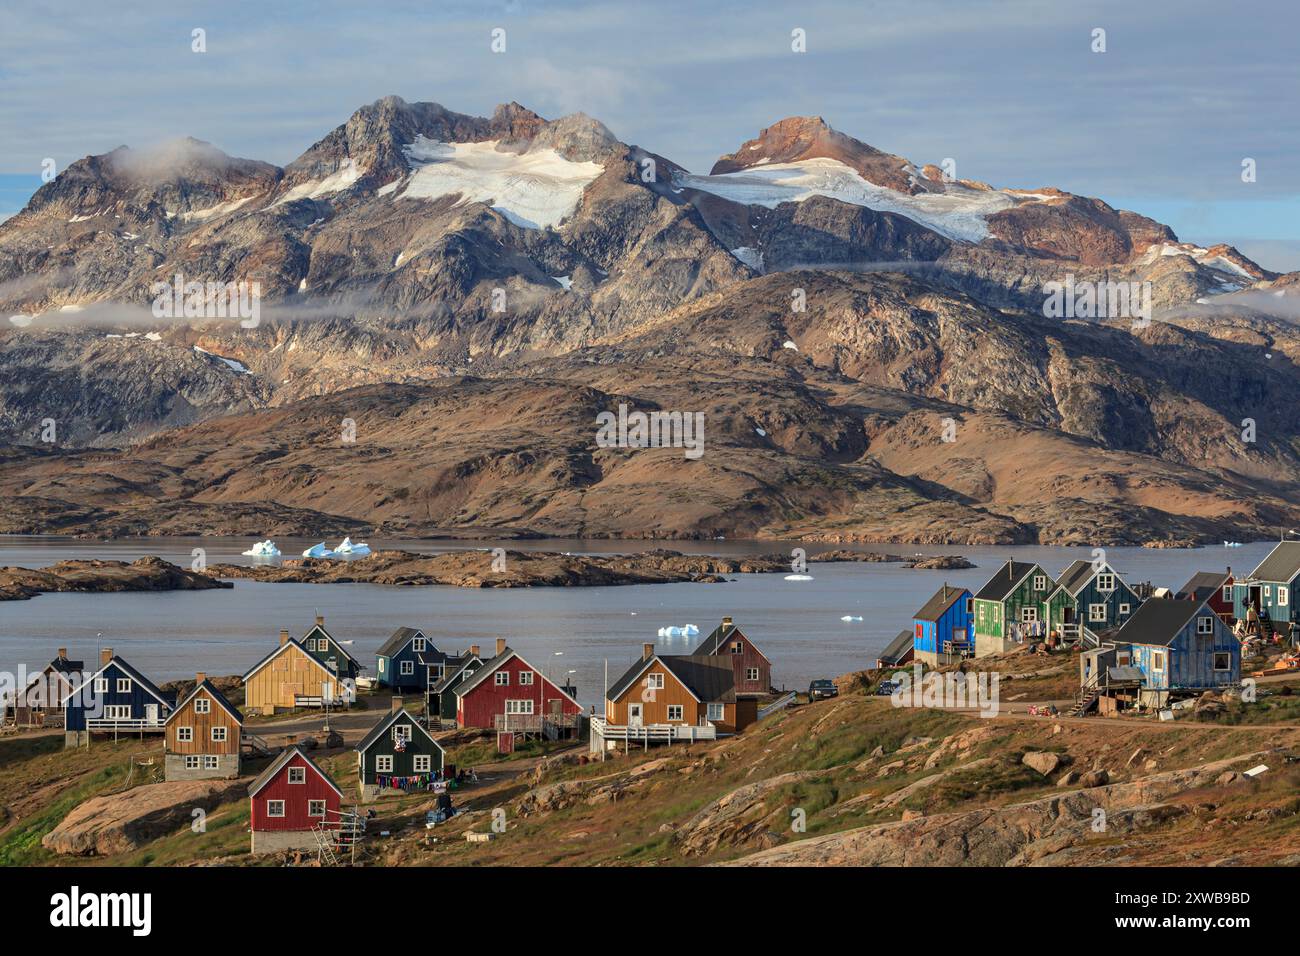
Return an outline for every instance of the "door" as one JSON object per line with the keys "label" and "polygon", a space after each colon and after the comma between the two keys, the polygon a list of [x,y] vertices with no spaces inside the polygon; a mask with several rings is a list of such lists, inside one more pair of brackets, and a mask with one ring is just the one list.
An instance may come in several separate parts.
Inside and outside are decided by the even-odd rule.
{"label": "door", "polygon": [[638,727],[642,726],[643,720],[643,705],[640,703],[629,704],[628,719],[629,726]]}
{"label": "door", "polygon": [[156,724],[158,721],[158,704],[147,704],[145,707],[145,719],[150,724]]}
{"label": "door", "polygon": [[1071,606],[1067,605],[1062,608],[1062,622],[1067,625],[1075,623],[1075,609]]}

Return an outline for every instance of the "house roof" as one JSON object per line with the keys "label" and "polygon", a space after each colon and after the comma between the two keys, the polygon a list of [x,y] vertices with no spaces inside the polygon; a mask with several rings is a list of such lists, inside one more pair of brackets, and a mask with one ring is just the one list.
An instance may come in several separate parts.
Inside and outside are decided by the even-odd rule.
{"label": "house roof", "polygon": [[25,690],[42,680],[45,673],[51,671],[62,676],[62,684],[71,688],[71,683],[67,676],[81,672],[84,666],[84,661],[74,660],[62,657],[56,657],[39,672],[31,675]]}
{"label": "house roof", "polygon": [[761,656],[770,664],[771,662],[761,650],[734,623],[724,623],[719,624],[700,644],[693,652],[691,656],[699,656],[719,654],[733,635],[738,635],[742,638]]}
{"label": "house roof", "polygon": [[175,706],[175,697],[164,693],[145,676],[121,658],[115,655],[110,661],[95,672],[63,698],[61,703],[65,703],[79,692],[81,688],[101,675],[109,666],[116,665],[147,691],[150,695],[169,708]]}
{"label": "house roof", "polygon": [[1300,541],[1283,541],[1278,543],[1270,553],[1250,574],[1249,579],[1254,580],[1285,583],[1291,581],[1300,571]]}
{"label": "house roof", "polygon": [[1228,572],[1201,571],[1194,574],[1176,595],[1179,600],[1193,599],[1203,601],[1220,592],[1222,588],[1231,576]]}
{"label": "house roof", "polygon": [[414,638],[424,636],[421,630],[404,626],[397,628],[386,642],[377,651],[377,656],[392,657]]}
{"label": "house roof", "polygon": [[358,660],[336,639],[332,635],[322,624],[313,624],[303,635],[300,640],[303,642],[315,631],[319,630],[346,658],[354,663],[360,664]]}
{"label": "house roof", "polygon": [[1020,582],[1036,568],[1037,564],[1008,560],[975,595],[975,599],[998,601],[1004,600],[1016,587]]}
{"label": "house roof", "polygon": [[1057,590],[1064,589],[1072,596],[1076,596],[1092,577],[1095,570],[1091,561],[1079,559],[1074,561],[1063,570],[1057,580]]}
{"label": "house roof", "polygon": [[697,655],[656,655],[634,662],[631,666],[606,693],[607,700],[616,700],[632,688],[644,672],[648,670],[655,661],[659,661],[700,702],[735,702],[734,672],[729,662],[711,654]]}
{"label": "house roof", "polygon": [[1119,630],[1114,640],[1120,643],[1155,645],[1169,645],[1184,626],[1204,607],[1205,602],[1159,598],[1154,598],[1144,602]]}
{"label": "house roof", "polygon": [[1141,683],[1145,681],[1145,676],[1139,667],[1131,665],[1108,666],[1108,679],[1112,682],[1136,682]]}
{"label": "house roof", "polygon": [[249,797],[254,797],[265,787],[294,756],[301,756],[308,766],[317,774],[342,798],[342,791],[332,779],[296,744],[287,748],[253,781],[248,790]]}
{"label": "house roof", "polygon": [[165,723],[171,723],[181,712],[189,702],[193,698],[202,690],[206,690],[215,702],[242,725],[243,721],[243,716],[224,696],[211,682],[205,679],[197,684],[193,690],[181,701],[177,705],[168,717]]}
{"label": "house roof", "polygon": [[430,687],[430,693],[442,693],[466,667],[475,662],[482,663],[481,658],[475,655],[467,653],[453,658],[448,658],[443,676]]}
{"label": "house roof", "polygon": [[455,692],[458,697],[463,697],[470,693],[484,681],[488,675],[494,673],[512,658],[516,657],[543,680],[555,687],[561,694],[581,710],[581,706],[565,688],[550,681],[535,667],[510,647],[506,647],[503,652],[487,660],[482,666],[456,688]]}
{"label": "house roof", "polygon": [[445,754],[445,750],[429,733],[425,727],[408,712],[404,710],[392,710],[390,713],[381,718],[362,740],[355,749],[360,752],[364,752],[384,735],[388,729],[400,718],[405,718],[408,723],[417,728],[436,747]]}
{"label": "house roof", "polygon": [[253,675],[278,655],[285,652],[291,647],[295,647],[323,672],[331,678],[337,680],[338,675],[331,671],[317,658],[295,639],[289,638],[284,644],[280,644],[275,647],[241,678],[246,683]]}
{"label": "house roof", "polygon": [[887,665],[900,664],[907,651],[912,648],[914,636],[910,629],[905,629],[898,634],[878,656],[878,660]]}
{"label": "house roof", "polygon": [[951,586],[945,583],[914,615],[914,620],[937,621],[959,600],[970,594],[966,588]]}

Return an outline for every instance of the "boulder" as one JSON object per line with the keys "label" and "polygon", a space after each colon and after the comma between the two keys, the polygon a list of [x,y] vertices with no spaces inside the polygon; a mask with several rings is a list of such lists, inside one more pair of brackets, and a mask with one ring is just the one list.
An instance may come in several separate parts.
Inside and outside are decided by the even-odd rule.
{"label": "boulder", "polygon": [[1086,772],[1080,777],[1079,782],[1082,787],[1089,788],[1103,786],[1109,783],[1110,779],[1109,773],[1103,769],[1099,769]]}
{"label": "boulder", "polygon": [[1059,787],[1071,786],[1078,782],[1080,775],[1077,771],[1070,770],[1063,774],[1057,779],[1056,784]]}
{"label": "boulder", "polygon": [[1052,752],[1036,751],[1028,751],[1022,757],[1022,763],[1045,777],[1051,775],[1062,763],[1060,755]]}

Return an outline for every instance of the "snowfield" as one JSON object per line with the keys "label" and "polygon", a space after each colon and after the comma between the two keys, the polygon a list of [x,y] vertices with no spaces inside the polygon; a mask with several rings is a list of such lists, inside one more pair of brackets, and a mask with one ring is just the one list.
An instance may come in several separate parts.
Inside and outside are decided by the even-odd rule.
{"label": "snowfield", "polygon": [[840,161],[827,158],[816,158],[793,163],[775,164],[717,175],[681,175],[675,179],[675,185],[714,194],[736,202],[773,208],[784,202],[798,202],[813,196],[824,196],[879,211],[903,215],[951,239],[978,242],[988,236],[987,216],[1023,203],[1052,198],[1004,191],[974,189],[958,183],[946,183],[942,193],[905,194],[867,181],[855,170]]}
{"label": "snowfield", "polygon": [[396,192],[396,199],[427,199],[459,194],[461,203],[480,202],[489,204],[516,225],[536,229],[557,225],[575,210],[586,187],[604,171],[603,165],[590,162],[571,162],[552,149],[537,149],[521,154],[496,150],[497,141],[474,143],[444,143],[421,137],[404,148],[404,153],[415,169],[403,188]]}

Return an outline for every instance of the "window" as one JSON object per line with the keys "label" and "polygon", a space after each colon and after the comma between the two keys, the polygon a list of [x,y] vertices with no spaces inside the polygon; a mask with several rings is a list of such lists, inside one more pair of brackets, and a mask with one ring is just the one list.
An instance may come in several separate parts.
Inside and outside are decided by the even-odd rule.
{"label": "window", "polygon": [[973,613],[974,598],[967,598],[965,602],[965,611],[968,616]]}
{"label": "window", "polygon": [[206,714],[211,712],[211,701],[207,698],[202,697],[194,700],[194,709],[196,714]]}
{"label": "window", "polygon": [[1231,668],[1231,654],[1227,652],[1216,652],[1214,655],[1214,671],[1229,671]]}
{"label": "window", "polygon": [[288,771],[288,777],[287,782],[290,784],[306,784],[306,767],[290,767]]}
{"label": "window", "polygon": [[97,693],[108,693],[108,679],[104,677],[95,678],[94,687],[94,691]]}
{"label": "window", "polygon": [[215,755],[204,755],[203,760],[204,770],[216,770],[219,766],[219,758]]}
{"label": "window", "polygon": [[1107,620],[1107,605],[1104,603],[1091,603],[1089,606],[1089,623],[1104,622]]}
{"label": "window", "polygon": [[227,739],[227,728],[224,726],[216,726],[211,729],[211,738],[213,742],[225,742]]}
{"label": "window", "polygon": [[414,669],[414,662],[409,660],[400,662],[400,672],[402,676],[413,675]]}
{"label": "window", "polygon": [[667,705],[667,721],[683,721],[683,705]]}
{"label": "window", "polygon": [[128,678],[118,678],[116,682],[116,689],[118,693],[130,693],[132,689],[132,681]]}
{"label": "window", "polygon": [[393,755],[377,755],[375,759],[375,768],[378,773],[390,773],[393,769]]}
{"label": "window", "polygon": [[1222,591],[1222,600],[1229,603],[1233,602],[1233,586],[1230,584],[1224,584]]}
{"label": "window", "polygon": [[1121,603],[1119,606],[1119,614],[1122,616],[1127,615],[1131,613],[1131,605],[1128,603]]}
{"label": "window", "polygon": [[1262,596],[1265,598],[1269,598],[1271,594],[1271,586],[1268,584],[1264,584],[1262,587]]}
{"label": "window", "polygon": [[711,721],[719,721],[725,719],[725,705],[721,703],[709,703],[707,706],[707,719]]}
{"label": "window", "polygon": [[285,804],[284,800],[268,800],[266,806],[268,817],[281,818],[285,817]]}
{"label": "window", "polygon": [[182,726],[177,728],[177,742],[191,742],[193,739],[193,728],[189,726]]}
{"label": "window", "polygon": [[104,714],[106,719],[115,720],[126,720],[131,719],[132,715],[130,705],[106,705],[104,708]]}
{"label": "window", "polygon": [[1103,573],[1098,575],[1097,580],[1097,590],[1104,592],[1109,592],[1115,590],[1115,575],[1112,573]]}
{"label": "window", "polygon": [[1046,590],[1046,585],[1047,579],[1045,575],[1035,575],[1033,581],[1033,587],[1035,591],[1042,591]]}
{"label": "window", "polygon": [[200,766],[200,757],[197,755],[186,755],[184,759],[184,766],[186,770],[197,770]]}
{"label": "window", "polygon": [[505,713],[508,715],[532,715],[534,712],[534,702],[530,699],[526,700],[507,700]]}
{"label": "window", "polygon": [[1032,623],[1038,621],[1038,608],[1034,606],[1021,607],[1021,621],[1027,623]]}
{"label": "window", "polygon": [[1197,635],[1213,634],[1214,630],[1214,617],[1210,616],[1202,616],[1197,619]]}
{"label": "window", "polygon": [[741,641],[736,641],[731,644],[730,648],[731,654],[742,654],[744,649],[743,644]]}
{"label": "window", "polygon": [[531,686],[533,683],[534,674],[530,671],[521,671],[518,673],[519,683],[522,686]]}
{"label": "window", "polygon": [[1153,651],[1151,658],[1151,666],[1153,671],[1163,671],[1165,668],[1165,651]]}
{"label": "window", "polygon": [[663,673],[653,673],[646,675],[645,686],[650,689],[657,690],[663,690],[665,686],[664,680],[665,680]]}
{"label": "window", "polygon": [[322,799],[313,799],[308,801],[308,817],[324,818],[326,814],[326,801]]}
{"label": "window", "polygon": [[426,640],[423,638],[415,638],[412,643],[412,649],[416,652],[424,652],[426,649]]}
{"label": "window", "polygon": [[383,674],[386,670],[386,659],[382,657],[378,657],[378,671]]}
{"label": "window", "polygon": [[412,732],[410,724],[398,724],[392,727],[392,738],[395,742],[401,740],[409,741],[412,737]]}
{"label": "window", "polygon": [[760,673],[759,668],[753,667],[755,668],[747,668],[746,673],[746,681],[758,681],[760,678]]}
{"label": "window", "polygon": [[985,605],[979,604],[977,607],[977,618],[979,623],[984,623],[985,619]]}
{"label": "window", "polygon": [[510,682],[510,676],[509,672],[503,671],[498,671],[494,676],[495,686],[509,686]]}
{"label": "window", "polygon": [[1131,657],[1130,652],[1125,651],[1123,652],[1118,652],[1116,656],[1116,662],[1117,666],[1128,666],[1131,662]]}
{"label": "window", "polygon": [[431,755],[425,754],[423,755],[414,755],[414,770],[416,773],[431,772]]}
{"label": "window", "polygon": [[1277,589],[1277,602],[1279,606],[1284,606],[1288,605],[1289,599],[1289,590],[1287,587],[1279,585]]}

